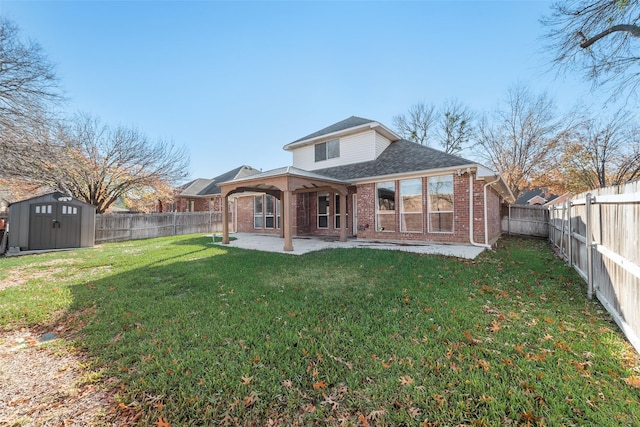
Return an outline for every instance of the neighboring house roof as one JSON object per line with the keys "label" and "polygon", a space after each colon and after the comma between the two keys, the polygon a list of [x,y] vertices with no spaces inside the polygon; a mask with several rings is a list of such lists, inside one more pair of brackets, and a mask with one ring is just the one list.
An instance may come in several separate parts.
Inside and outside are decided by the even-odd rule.
{"label": "neighboring house roof", "polygon": [[572,197],[573,197],[573,193],[569,192],[567,192],[560,196],[554,198],[546,202],[543,206],[551,206],[557,204],[566,202],[566,201]]}
{"label": "neighboring house roof", "polygon": [[195,196],[202,195],[199,193],[203,190],[213,182],[213,179],[208,179],[198,178],[185,184],[178,189],[182,190],[180,193],[181,196]]}
{"label": "neighboring house roof", "polygon": [[476,165],[472,161],[406,140],[399,140],[389,145],[375,160],[315,170],[314,172],[323,175],[347,181],[356,180],[381,176],[403,174],[428,170],[448,168],[459,166],[467,166]]}
{"label": "neighboring house roof", "polygon": [[546,191],[543,189],[535,189],[526,191],[519,196],[516,201],[516,204],[521,205],[530,205],[535,202],[536,197],[542,198],[541,204],[547,203],[552,201],[559,196],[553,194],[549,194],[548,197],[545,197]]}
{"label": "neighboring house roof", "polygon": [[219,183],[258,174],[260,171],[250,166],[243,165],[211,179],[198,178],[186,184],[181,187],[182,190],[179,194],[179,196],[186,197],[199,197],[215,195],[221,193],[220,187],[218,185]]}

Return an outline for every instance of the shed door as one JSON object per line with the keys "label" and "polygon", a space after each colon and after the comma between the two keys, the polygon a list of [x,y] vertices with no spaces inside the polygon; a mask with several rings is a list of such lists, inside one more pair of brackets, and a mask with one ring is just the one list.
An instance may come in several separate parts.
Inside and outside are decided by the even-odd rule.
{"label": "shed door", "polygon": [[29,250],[51,249],[55,247],[55,233],[56,203],[43,203],[39,204],[34,204],[30,205],[29,240]]}
{"label": "shed door", "polygon": [[56,248],[73,248],[80,247],[80,229],[81,207],[68,204],[69,203],[58,202],[57,217],[56,219],[58,223],[56,230]]}
{"label": "shed door", "polygon": [[30,213],[29,250],[51,249],[80,247],[80,219],[81,207],[75,206],[65,203],[43,203],[30,205]]}

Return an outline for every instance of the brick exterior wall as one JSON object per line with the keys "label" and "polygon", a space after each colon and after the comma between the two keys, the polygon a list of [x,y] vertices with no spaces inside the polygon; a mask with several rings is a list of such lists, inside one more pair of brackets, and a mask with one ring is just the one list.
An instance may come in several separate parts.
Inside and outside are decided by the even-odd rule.
{"label": "brick exterior wall", "polygon": [[222,197],[219,195],[215,195],[210,197],[178,197],[176,204],[178,212],[190,212],[191,201],[193,203],[193,212],[206,212],[210,211],[218,212],[222,211]]}
{"label": "brick exterior wall", "polygon": [[[442,243],[470,243],[469,234],[469,174],[459,176],[453,173],[453,189],[454,195],[453,232],[430,232],[428,226],[428,177],[422,177],[422,198],[423,202],[422,221],[422,232],[400,232],[400,206],[396,198],[396,208],[394,218],[394,231],[381,231],[376,229],[376,183],[357,185],[357,238],[384,240],[415,241]],[[339,236],[340,230],[335,227],[335,220],[333,216],[335,200],[335,193],[330,193],[329,210],[329,228],[317,228],[318,192],[296,194],[291,198],[295,213],[293,235],[326,235]],[[474,175],[472,180],[473,192],[473,238],[476,243],[484,243],[484,181],[476,180]],[[269,234],[282,234],[282,229],[254,229],[253,196],[242,196],[237,199],[237,210],[238,216],[237,227],[239,232],[257,232]],[[493,243],[501,235],[500,210],[501,198],[490,186],[487,191],[489,243]],[[353,236],[353,194],[351,191],[347,197],[347,236]],[[396,180],[396,195],[399,194],[399,182]]]}
{"label": "brick exterior wall", "polygon": [[501,217],[501,205],[502,205],[500,197],[498,193],[489,186],[487,189],[488,221],[488,226],[489,234],[488,232],[489,244],[493,244],[502,234]]}
{"label": "brick exterior wall", "polygon": [[[254,228],[254,195],[249,196],[241,196],[236,199],[237,221],[237,231],[240,232],[256,233],[280,235],[282,234],[282,230],[277,228]],[[263,217],[263,226],[265,222]]]}
{"label": "brick exterior wall", "polygon": [[[396,204],[395,225],[395,231],[380,231],[376,229],[376,185],[372,183],[358,186],[358,193],[357,197],[358,203],[358,237],[369,239],[381,239],[436,242],[443,243],[469,243],[469,180],[468,175],[457,176],[457,174],[453,174],[454,209],[453,218],[453,232],[429,232],[427,201],[428,193],[428,178],[422,177],[423,205],[423,211],[422,232],[402,232],[400,226],[399,204]],[[482,208],[483,182],[474,180],[473,190],[474,194],[474,239],[477,243],[480,237],[484,238],[483,210]],[[399,187],[396,183],[396,192]]]}

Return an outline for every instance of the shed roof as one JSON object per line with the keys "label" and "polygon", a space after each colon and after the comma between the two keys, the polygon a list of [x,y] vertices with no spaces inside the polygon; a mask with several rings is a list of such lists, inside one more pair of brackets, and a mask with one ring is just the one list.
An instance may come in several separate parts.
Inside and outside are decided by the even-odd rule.
{"label": "shed roof", "polygon": [[35,203],[49,201],[59,201],[60,197],[71,198],[70,202],[76,204],[81,204],[95,209],[96,207],[72,196],[62,193],[58,191],[54,191],[49,193],[43,194],[26,199],[16,202],[10,203],[9,206],[24,203]]}

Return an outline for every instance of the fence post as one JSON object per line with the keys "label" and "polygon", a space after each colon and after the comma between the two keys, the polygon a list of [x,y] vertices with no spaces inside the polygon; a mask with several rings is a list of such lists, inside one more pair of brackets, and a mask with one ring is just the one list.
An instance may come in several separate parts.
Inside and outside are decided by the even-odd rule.
{"label": "fence post", "polygon": [[510,231],[511,227],[511,204],[508,204],[508,234],[510,237],[511,233]]}
{"label": "fence post", "polygon": [[560,222],[560,228],[561,226],[560,235],[560,253],[562,258],[566,259],[565,242],[564,244],[565,236],[565,222],[566,206],[564,203],[562,206],[562,214]]}
{"label": "fence post", "polygon": [[591,235],[592,233],[591,204],[592,200],[591,193],[586,193],[586,238],[587,260],[587,295],[589,299],[593,299],[593,262],[592,243],[592,239]]}
{"label": "fence post", "polygon": [[133,215],[131,214],[128,215],[129,223],[129,237],[128,241],[133,240]]}
{"label": "fence post", "polygon": [[549,209],[549,239],[555,249],[555,205],[551,205]]}
{"label": "fence post", "polygon": [[177,217],[177,211],[174,211],[173,224],[173,234],[174,236],[177,235],[177,223],[176,225]]}
{"label": "fence post", "polygon": [[573,266],[572,247],[572,240],[573,234],[571,224],[572,226],[571,207],[571,199],[567,199],[567,206],[568,228],[568,248],[569,264],[572,268]]}

